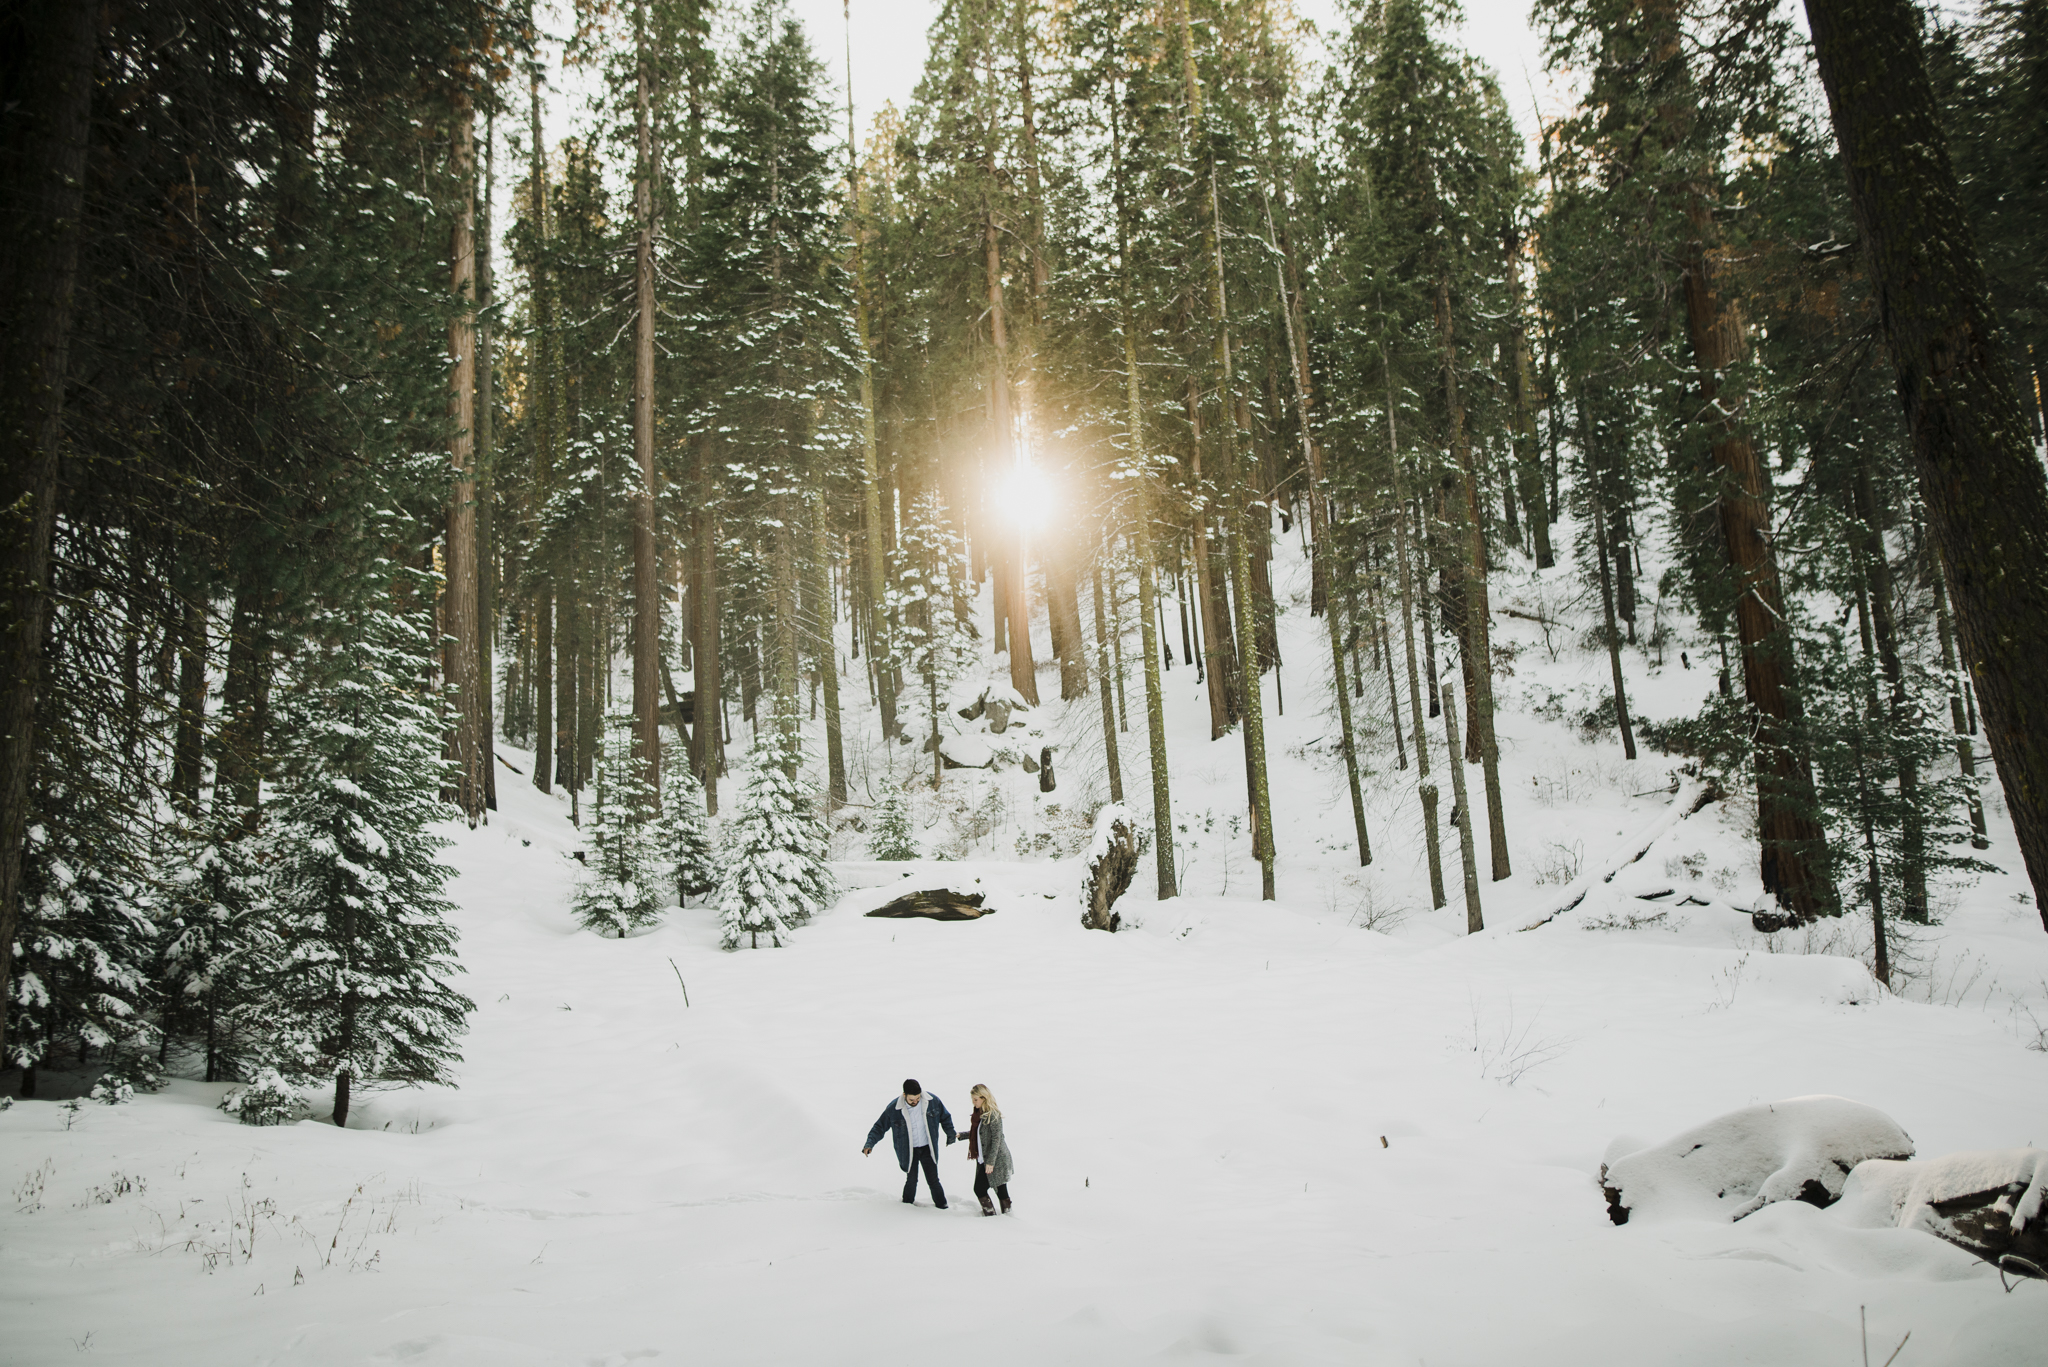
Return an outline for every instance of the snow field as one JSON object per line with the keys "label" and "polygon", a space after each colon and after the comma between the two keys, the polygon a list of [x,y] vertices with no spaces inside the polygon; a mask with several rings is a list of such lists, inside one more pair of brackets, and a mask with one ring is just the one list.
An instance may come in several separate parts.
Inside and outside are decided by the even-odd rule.
{"label": "snow field", "polygon": [[[617,942],[572,929],[564,858],[506,832],[547,826],[545,799],[507,793],[511,823],[456,835],[466,988],[479,1001],[459,1091],[373,1096],[351,1127],[242,1128],[208,1106],[221,1089],[186,1083],[118,1109],[22,1103],[0,1118],[7,1172],[48,1167],[39,1211],[0,1210],[1,1281],[24,1363],[70,1361],[87,1333],[95,1359],[144,1363],[885,1363],[918,1348],[1006,1363],[1124,1363],[1164,1355],[1277,1363],[1853,1361],[1858,1305],[1870,1305],[1873,1342],[1912,1331],[1916,1363],[2034,1363],[2048,1327],[2043,1287],[2003,1295],[1990,1268],[1913,1230],[1853,1230],[1806,1206],[1774,1206],[1743,1222],[1611,1227],[1593,1176],[1617,1133],[1660,1138],[1751,1101],[1832,1090],[1878,1105],[1911,1131],[1923,1154],[2038,1142],[2048,1131],[2037,1055],[1983,1014],[1842,993],[1834,960],[1781,956],[1728,1000],[1722,978],[1735,952],[1554,930],[1419,945],[1361,930],[1311,908],[1198,898],[1132,906],[1144,927],[1113,936],[1079,930],[1073,864],[845,865],[849,894],[782,951],[720,954],[712,912],[690,907],[657,931]],[[988,1082],[1012,1123],[1017,1214],[995,1221],[975,1216],[962,1147],[942,1156],[952,1210],[901,1207],[891,1152],[858,1153],[867,1128],[908,1073],[962,1114],[969,1084]],[[998,914],[967,923],[873,920],[859,913],[942,875],[986,891]],[[147,1188],[94,1201],[118,1170]],[[254,1251],[225,1225],[255,1223]]]}
{"label": "snow field", "polygon": [[[1312,684],[1327,653],[1296,544],[1277,542],[1284,680],[1265,682],[1282,901],[1260,905],[1248,834],[1228,831],[1245,802],[1239,738],[1208,741],[1205,700],[1185,664],[1166,676],[1173,790],[1187,896],[1154,904],[1148,858],[1113,936],[1079,929],[1080,860],[1017,862],[1019,835],[1086,843],[1090,805],[1105,798],[1096,695],[1061,705],[1051,669],[1027,722],[1058,748],[1059,792],[1020,772],[955,771],[911,803],[929,849],[994,793],[1000,819],[955,862],[865,863],[858,831],[836,836],[844,899],[778,950],[719,953],[715,911],[695,905],[622,942],[577,931],[567,906],[580,836],[562,806],[504,770],[491,826],[450,832],[471,1025],[457,1089],[360,1095],[349,1126],[242,1127],[212,1108],[225,1088],[185,1082],[118,1108],[22,1102],[0,1116],[0,1301],[10,1325],[6,1361],[162,1364],[880,1364],[927,1355],[1032,1366],[1214,1358],[1266,1364],[1855,1364],[1861,1306],[1879,1362],[1911,1330],[1899,1367],[2038,1365],[2048,1334],[2048,1286],[2002,1292],[1992,1268],[1915,1230],[1865,1229],[1795,1201],[1729,1224],[1695,1218],[1610,1225],[1595,1175],[1617,1138],[1652,1145],[1742,1105],[1825,1092],[1877,1106],[1912,1134],[1920,1156],[2048,1143],[2048,1054],[2027,1048],[2048,1018],[2048,950],[1992,786],[1994,877],[1942,892],[1946,922],[1905,947],[1904,995],[1882,994],[1865,971],[1867,916],[1762,938],[1745,915],[1758,893],[1747,795],[1738,790],[1686,817],[1695,789],[1653,752],[1633,764],[1540,709],[1553,693],[1580,710],[1606,687],[1606,658],[1565,643],[1553,659],[1534,623],[1497,616],[1497,640],[1520,648],[1499,715],[1513,879],[1483,885],[1489,930],[1465,938],[1455,835],[1445,828],[1449,906],[1430,912],[1413,772],[1395,768],[1380,673],[1361,704],[1374,865],[1359,869],[1327,690]],[[891,1149],[859,1154],[867,1128],[909,1074],[965,1117],[968,1086],[986,1082],[1005,1108],[1017,1164],[1014,1216],[979,1219],[963,1147],[941,1156],[952,1210],[904,1209]],[[862,917],[905,886],[984,890],[996,915],[951,925]],[[1629,650],[1632,711],[1690,713],[1713,676]],[[1497,574],[1494,602],[1585,623],[1559,570]],[[880,766],[858,671],[843,690],[857,804]],[[1125,795],[1147,825],[1142,678],[1132,669]],[[1432,767],[1449,808],[1449,777],[1439,728]],[[929,759],[906,746],[898,776],[925,774]]]}

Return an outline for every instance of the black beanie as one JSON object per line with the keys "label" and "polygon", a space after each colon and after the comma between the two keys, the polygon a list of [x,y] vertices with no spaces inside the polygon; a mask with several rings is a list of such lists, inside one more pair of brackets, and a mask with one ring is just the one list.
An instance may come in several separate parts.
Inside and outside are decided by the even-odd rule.
{"label": "black beanie", "polygon": [[902,1091],[906,1096],[914,1096],[921,1095],[921,1088],[916,1079],[906,1079],[903,1084]]}

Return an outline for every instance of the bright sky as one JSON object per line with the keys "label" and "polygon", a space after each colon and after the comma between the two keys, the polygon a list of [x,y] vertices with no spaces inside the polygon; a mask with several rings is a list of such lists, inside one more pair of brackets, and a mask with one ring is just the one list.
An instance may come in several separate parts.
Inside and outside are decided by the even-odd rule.
{"label": "bright sky", "polygon": [[[905,106],[922,72],[926,52],[925,33],[940,7],[939,0],[853,0],[852,58],[857,120],[864,139],[871,115],[886,100]],[[1492,66],[1526,136],[1534,133],[1529,94],[1531,80],[1543,89],[1539,43],[1528,22],[1529,0],[1466,0],[1462,43]],[[843,0],[791,0],[792,6],[836,78],[845,70]],[[1294,0],[1297,11],[1327,35],[1343,31],[1339,0]]]}
{"label": "bright sky", "polygon": [[[921,74],[926,54],[926,31],[940,9],[940,0],[852,0],[851,50],[857,122],[864,140],[874,112],[886,101],[905,108]],[[1531,89],[1545,90],[1538,39],[1528,23],[1529,0],[1464,0],[1465,22],[1460,40],[1493,68],[1524,135],[1534,141]],[[791,0],[791,5],[836,83],[845,76],[847,53],[844,0]],[[550,143],[557,140],[582,121],[581,99],[576,97],[589,77],[555,71],[556,91],[546,114]],[[1294,0],[1297,11],[1327,35],[1342,32],[1340,0]],[[543,19],[550,32],[566,30],[565,5],[555,0],[552,22]],[[1545,98],[1545,114],[1555,114],[1558,102]]]}

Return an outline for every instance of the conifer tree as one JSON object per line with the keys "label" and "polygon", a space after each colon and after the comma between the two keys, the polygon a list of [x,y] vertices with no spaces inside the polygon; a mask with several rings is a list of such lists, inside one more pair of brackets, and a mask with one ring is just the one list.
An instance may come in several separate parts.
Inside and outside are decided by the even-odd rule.
{"label": "conifer tree", "polygon": [[668,835],[638,752],[637,719],[633,713],[614,713],[608,718],[597,762],[595,791],[586,811],[587,865],[578,880],[571,904],[578,919],[587,929],[624,938],[627,932],[657,923],[663,903]]}
{"label": "conifer tree", "polygon": [[402,592],[423,593],[414,575],[377,563],[364,575],[358,603],[315,619],[319,637],[308,650],[289,702],[298,738],[275,809],[278,858],[273,886],[281,943],[268,994],[280,1070],[302,1083],[333,1079],[335,1124],[344,1127],[357,1085],[453,1083],[451,1069],[472,1003],[451,985],[460,967],[445,887],[453,871],[435,857],[449,842],[431,829],[442,814],[435,799],[445,770],[437,710],[421,682],[430,642],[418,617],[395,610],[376,590],[395,581]]}
{"label": "conifer tree", "polygon": [[705,895],[717,885],[716,855],[707,828],[705,793],[678,742],[668,741],[672,753],[664,757],[662,776],[664,790],[662,815],[665,831],[665,858],[673,865],[679,904],[687,904],[688,897]]}
{"label": "conifer tree", "polygon": [[727,950],[783,945],[791,930],[828,905],[838,891],[827,861],[828,836],[794,777],[801,758],[793,737],[795,728],[776,717],[757,727],[749,755],[749,772],[739,806],[724,828],[716,902],[720,914],[721,946]]}
{"label": "conifer tree", "polygon": [[912,826],[907,795],[892,775],[885,775],[870,837],[868,851],[870,858],[882,861],[912,860],[920,856]]}
{"label": "conifer tree", "polygon": [[271,1028],[264,988],[276,965],[277,938],[265,864],[266,838],[244,831],[240,814],[215,814],[195,829],[179,833],[179,865],[162,891],[160,917],[166,938],[160,968],[165,1032],[193,1039],[203,1056],[203,1081],[245,1080],[260,1063]]}

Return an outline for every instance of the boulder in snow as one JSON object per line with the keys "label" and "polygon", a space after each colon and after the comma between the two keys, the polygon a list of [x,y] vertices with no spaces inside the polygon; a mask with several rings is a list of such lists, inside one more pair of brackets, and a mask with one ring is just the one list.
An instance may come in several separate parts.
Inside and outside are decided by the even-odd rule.
{"label": "boulder in snow", "polygon": [[2025,1148],[1957,1153],[1921,1163],[1875,1159],[1858,1164],[1847,1179],[1837,1214],[1850,1224],[1869,1228],[1915,1228],[1928,1232],[2010,1272],[2042,1278],[2048,1262],[2048,1150]]}
{"label": "boulder in snow", "polygon": [[1875,1108],[1837,1096],[1808,1096],[1743,1108],[1699,1125],[1659,1145],[1609,1157],[1600,1171],[1612,1221],[1621,1225],[1634,1217],[1738,1220],[1769,1203],[1794,1199],[1825,1208],[1842,1195],[1852,1169],[1868,1159],[1908,1159],[1914,1152],[1913,1140],[1894,1121]]}
{"label": "boulder in snow", "polygon": [[939,751],[944,767],[951,769],[990,767],[994,756],[991,748],[985,739],[976,735],[948,736],[940,743]]}
{"label": "boulder in snow", "polygon": [[985,709],[990,731],[1000,735],[1009,725],[1011,706],[1005,698],[993,697],[987,700]]}
{"label": "boulder in snow", "polygon": [[1121,916],[1112,910],[1114,902],[1130,888],[1138,862],[1136,828],[1129,809],[1120,803],[1107,804],[1098,814],[1086,861],[1086,876],[1083,888],[1084,911],[1082,921],[1083,927],[1114,932],[1120,927]]}

